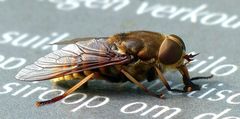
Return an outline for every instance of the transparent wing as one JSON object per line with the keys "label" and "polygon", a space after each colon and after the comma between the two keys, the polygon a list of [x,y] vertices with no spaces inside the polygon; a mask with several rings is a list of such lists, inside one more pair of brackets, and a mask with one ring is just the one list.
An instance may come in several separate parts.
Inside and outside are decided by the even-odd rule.
{"label": "transparent wing", "polygon": [[89,70],[97,68],[102,67],[118,64],[123,64],[130,61],[132,59],[127,55],[123,55],[113,51],[111,48],[112,46],[106,43],[106,39],[91,39],[93,40],[85,41],[80,41],[73,44],[68,45],[59,50],[53,52],[39,59],[33,64],[27,66],[20,71],[16,76],[17,79],[21,80],[32,81],[41,80],[45,80],[69,74],[76,72],[80,72],[85,70]]}
{"label": "transparent wing", "polygon": [[84,38],[77,38],[70,40],[61,41],[51,44],[54,45],[63,45],[70,44],[74,44],[80,41],[88,41],[94,39],[106,39],[109,37],[97,37],[99,38],[93,37],[86,37]]}

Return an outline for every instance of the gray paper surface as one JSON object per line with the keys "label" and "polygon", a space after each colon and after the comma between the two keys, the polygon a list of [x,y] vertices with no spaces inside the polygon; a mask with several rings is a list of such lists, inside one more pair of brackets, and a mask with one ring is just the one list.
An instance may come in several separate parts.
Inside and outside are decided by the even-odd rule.
{"label": "gray paper surface", "polygon": [[[22,119],[33,118],[35,119],[50,118],[67,119],[65,118],[79,119],[151,119],[155,118],[164,119],[240,119],[240,112],[239,107],[240,103],[239,68],[239,54],[240,50],[239,45],[240,17],[239,1],[235,0],[230,1],[218,0],[204,0],[200,1],[184,0],[148,0],[52,0],[0,0],[0,105],[0,119]],[[156,93],[163,93],[167,99],[162,100],[148,95],[129,82],[112,84],[104,81],[90,81],[88,89],[80,89],[65,99],[53,104],[44,106],[39,108],[34,105],[36,101],[53,98],[68,89],[61,86],[55,86],[50,81],[34,82],[24,82],[15,79],[15,76],[20,69],[27,65],[32,63],[39,58],[59,48],[48,44],[62,40],[83,37],[109,36],[121,32],[133,31],[136,30],[146,30],[159,32],[169,34],[178,34],[184,41],[188,52],[201,53],[196,58],[189,66],[190,76],[203,76],[214,75],[213,79],[194,81],[202,87],[201,91],[196,91],[184,94],[171,93],[166,90],[160,80],[156,80],[151,82],[142,82],[148,89]],[[177,72],[167,72],[165,75],[171,86],[179,89],[183,88],[180,74]]]}

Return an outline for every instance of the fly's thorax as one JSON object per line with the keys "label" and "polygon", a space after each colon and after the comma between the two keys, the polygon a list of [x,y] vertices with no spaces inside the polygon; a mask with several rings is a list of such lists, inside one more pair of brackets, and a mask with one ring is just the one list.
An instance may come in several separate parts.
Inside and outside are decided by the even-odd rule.
{"label": "fly's thorax", "polygon": [[158,33],[142,31],[137,31],[139,32],[134,32],[124,33],[118,34],[113,36],[108,39],[108,43],[116,45],[118,52],[122,54],[133,55],[135,58],[143,60],[147,60],[158,57],[157,56],[158,52],[157,52],[163,40],[162,41],[163,37],[162,34]]}
{"label": "fly's thorax", "polygon": [[124,65],[124,69],[132,76],[137,80],[139,81],[146,80],[144,79],[148,78],[149,73],[153,74],[151,73],[155,71],[153,70],[155,65],[155,61],[154,63],[153,60],[144,61],[139,59],[139,60],[134,61],[126,65]]}

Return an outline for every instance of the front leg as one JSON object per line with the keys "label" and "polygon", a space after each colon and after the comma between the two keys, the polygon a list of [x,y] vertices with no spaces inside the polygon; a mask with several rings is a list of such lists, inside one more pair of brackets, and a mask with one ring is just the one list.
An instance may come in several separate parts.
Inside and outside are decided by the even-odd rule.
{"label": "front leg", "polygon": [[150,91],[142,84],[133,77],[126,71],[123,69],[120,70],[127,78],[128,79],[136,85],[141,89],[148,94],[153,96],[159,98],[163,99],[164,97],[164,95],[162,94],[159,95],[154,93]]}
{"label": "front leg", "polygon": [[191,92],[191,91],[200,90],[200,86],[195,84],[191,81],[187,67],[184,65],[182,67],[181,65],[178,69],[181,74],[182,74],[183,78],[183,82],[185,86],[184,89],[184,91]]}

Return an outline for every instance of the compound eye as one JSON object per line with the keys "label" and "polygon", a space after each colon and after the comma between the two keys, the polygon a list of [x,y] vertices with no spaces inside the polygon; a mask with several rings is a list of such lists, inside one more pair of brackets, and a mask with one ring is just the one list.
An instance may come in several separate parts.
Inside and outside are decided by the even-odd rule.
{"label": "compound eye", "polygon": [[180,37],[174,34],[170,34],[169,36],[171,36],[177,39],[182,45],[183,50],[186,51],[185,43],[183,41]]}
{"label": "compound eye", "polygon": [[161,45],[159,51],[158,57],[161,63],[162,63],[166,65],[174,64],[178,62],[181,58],[183,51],[182,47],[180,46],[179,45],[179,44],[174,41],[169,39],[165,39]]}

